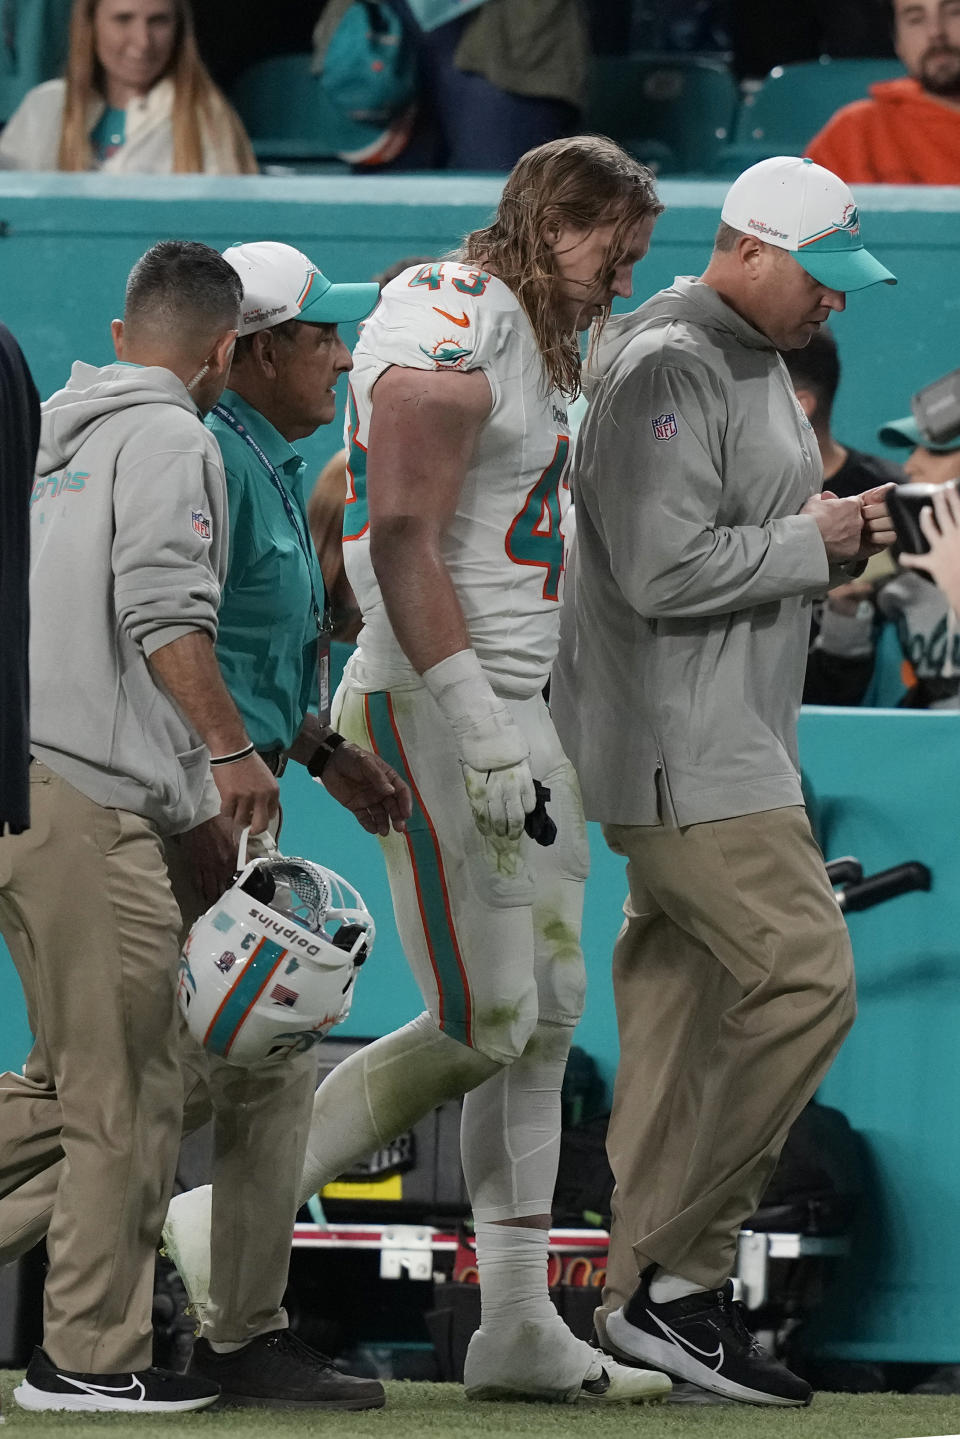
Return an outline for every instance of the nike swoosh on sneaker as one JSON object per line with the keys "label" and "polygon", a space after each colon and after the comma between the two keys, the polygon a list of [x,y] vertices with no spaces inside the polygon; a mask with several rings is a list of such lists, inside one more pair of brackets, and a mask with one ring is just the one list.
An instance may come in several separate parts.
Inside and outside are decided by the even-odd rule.
{"label": "nike swoosh on sneaker", "polygon": [[72,1386],[81,1392],[108,1397],[124,1397],[135,1400],[142,1400],[145,1395],[145,1386],[135,1375],[131,1377],[131,1382],[124,1386],[109,1386],[85,1381],[81,1381],[57,1371],[57,1377],[63,1382]]}
{"label": "nike swoosh on sneaker", "polygon": [[464,311],[459,318],[438,307],[433,307],[435,312],[447,319],[456,326],[465,328],[470,326],[470,319]]}
{"label": "nike swoosh on sneaker", "polygon": [[717,1360],[711,1366],[716,1372],[721,1368],[724,1358],[724,1347],[722,1341],[718,1342],[717,1349],[710,1351],[704,1350],[693,1344],[671,1328],[647,1308],[647,1315],[669,1338],[673,1342],[690,1354],[706,1363],[712,1360]]}

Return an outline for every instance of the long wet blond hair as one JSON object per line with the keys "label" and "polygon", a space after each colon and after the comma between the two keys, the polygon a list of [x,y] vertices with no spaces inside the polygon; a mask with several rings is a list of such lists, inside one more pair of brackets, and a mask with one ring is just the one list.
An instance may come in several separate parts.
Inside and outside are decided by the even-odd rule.
{"label": "long wet blond hair", "polygon": [[[188,0],[172,0],[176,24],[176,34],[171,59],[164,77],[174,81],[173,123],[173,173],[199,173],[204,170],[203,126],[225,133],[238,173],[257,173],[258,166],[242,123],[212,79],[199,54]],[[89,103],[94,96],[105,100],[104,73],[96,55],[94,19],[100,0],[75,0],[70,23],[70,42],[66,73],[66,90],[57,168],[63,171],[88,171],[93,159],[88,126]]]}
{"label": "long wet blond hair", "polygon": [[[598,273],[598,281],[607,281],[626,249],[627,237],[640,220],[660,214],[663,208],[656,191],[652,172],[607,138],[599,135],[584,135],[551,141],[522,155],[506,181],[493,224],[467,234],[459,253],[466,262],[488,268],[513,291],[531,324],[551,384],[573,399],[580,391],[581,356],[578,338],[565,320],[558,267],[548,236],[565,226],[584,231],[615,221],[615,228]],[[607,304],[597,323],[601,328],[610,313]]]}

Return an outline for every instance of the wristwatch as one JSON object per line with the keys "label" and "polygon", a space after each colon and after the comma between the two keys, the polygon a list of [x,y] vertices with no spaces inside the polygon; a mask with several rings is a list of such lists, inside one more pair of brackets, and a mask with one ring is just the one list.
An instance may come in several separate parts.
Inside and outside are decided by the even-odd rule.
{"label": "wristwatch", "polygon": [[331,731],[318,744],[306,767],[309,774],[316,779],[320,779],[326,766],[336,749],[345,742],[345,737],[337,732]]}

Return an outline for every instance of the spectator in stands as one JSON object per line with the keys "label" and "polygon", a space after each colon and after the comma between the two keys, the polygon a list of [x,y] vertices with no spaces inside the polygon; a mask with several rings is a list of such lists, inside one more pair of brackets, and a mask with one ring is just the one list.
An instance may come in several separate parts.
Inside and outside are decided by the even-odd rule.
{"label": "spectator in stands", "polygon": [[547,141],[574,133],[585,102],[589,43],[587,18],[583,0],[487,0],[478,8],[431,31],[422,31],[415,21],[416,6],[405,0],[393,0],[418,41],[422,119],[402,162],[405,168],[416,165],[467,170],[509,170],[524,152]]}
{"label": "spectator in stands", "polygon": [[197,50],[188,0],[74,0],[66,76],[37,86],[27,94],[0,136],[0,163],[16,169],[158,173],[256,173],[256,161],[240,120],[210,78]]}
{"label": "spectator in stands", "polygon": [[826,325],[814,333],[804,348],[785,352],[783,356],[799,403],[814,431],[823,464],[824,488],[840,498],[854,496],[883,483],[900,483],[906,478],[901,467],[883,459],[843,444],[834,437],[831,426],[833,406],[841,375],[840,361],[835,337]]}
{"label": "spectator in stands", "polygon": [[[869,579],[857,578],[832,589],[823,604],[814,603],[811,639],[803,695],[804,702],[831,705],[857,705],[862,701],[871,680],[874,664],[874,586]],[[901,468],[880,458],[841,444],[832,434],[832,410],[840,378],[840,363],[835,337],[826,325],[814,334],[804,348],[782,353],[800,406],[812,426],[823,464],[824,490],[840,498],[854,497],[885,483],[900,483],[906,478]]]}
{"label": "spectator in stands", "polygon": [[[900,572],[877,587],[876,602],[880,614],[895,624],[908,668],[906,676],[910,687],[902,703],[911,708],[960,709],[960,641],[948,591],[946,600],[925,571],[938,581],[943,573],[942,557],[914,556],[898,554]],[[949,480],[960,479],[960,437],[936,446],[923,437],[912,415],[882,426],[878,436],[884,443],[911,449],[903,467],[910,481],[943,487]],[[934,529],[942,517],[948,529],[956,496],[945,491],[942,503],[937,503]]]}
{"label": "spectator in stands", "polygon": [[[907,691],[900,703],[910,709],[960,709],[960,637],[947,599],[923,571],[928,570],[938,579],[949,572],[949,563],[944,570],[942,557],[900,555],[897,572],[874,583],[860,580],[856,596],[851,585],[830,593],[822,614],[822,625],[808,667],[804,700],[817,703],[859,703],[871,673],[880,619],[895,625],[904,661],[902,676]],[[950,480],[960,478],[960,437],[938,447],[924,440],[912,416],[885,424],[878,433],[882,443],[912,450],[904,465],[905,479],[943,487]],[[955,496],[945,491],[946,511],[938,493],[937,522],[942,512],[948,529]],[[828,679],[839,697],[825,697]]]}
{"label": "spectator in stands", "polygon": [[[932,509],[921,512],[920,522],[931,547],[929,553],[921,555],[901,555],[901,564],[908,568],[927,572],[947,598],[954,617],[960,613],[960,501],[952,488],[945,488],[933,497]],[[954,475],[960,472],[960,464],[953,464]],[[960,669],[960,665],[954,660],[953,668]],[[952,624],[948,632],[954,636]]]}
{"label": "spectator in stands", "polygon": [[842,107],[810,143],[806,152],[810,158],[841,175],[848,183],[930,184],[951,185],[960,182],[960,4],[955,0],[893,0],[895,50],[909,74],[905,77],[871,85],[870,97]]}

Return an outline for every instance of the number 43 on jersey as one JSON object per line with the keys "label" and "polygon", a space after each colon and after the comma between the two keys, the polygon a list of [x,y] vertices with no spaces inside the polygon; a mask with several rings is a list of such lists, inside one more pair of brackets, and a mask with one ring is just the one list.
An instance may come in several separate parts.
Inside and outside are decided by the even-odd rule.
{"label": "number 43 on jersey", "polygon": [[541,567],[545,570],[542,594],[544,599],[555,600],[559,598],[559,587],[563,564],[563,539],[561,528],[560,486],[569,450],[569,436],[558,436],[553,458],[530,491],[523,507],[515,517],[508,531],[505,543],[506,553],[517,564]]}

